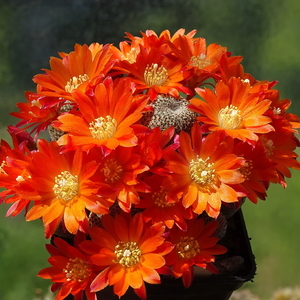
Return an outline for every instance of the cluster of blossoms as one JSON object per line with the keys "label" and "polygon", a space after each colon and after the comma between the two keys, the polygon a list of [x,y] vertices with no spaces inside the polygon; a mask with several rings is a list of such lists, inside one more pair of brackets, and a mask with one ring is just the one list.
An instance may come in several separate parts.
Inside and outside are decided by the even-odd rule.
{"label": "cluster of blossoms", "polygon": [[[51,267],[41,270],[38,275],[53,281],[52,290],[57,292],[56,299],[61,300],[71,294],[80,299],[85,294],[88,300],[97,300],[96,292],[112,285],[114,293],[120,297],[131,287],[141,299],[146,299],[146,283],[159,284],[161,274],[168,274],[181,279],[187,288],[193,283],[194,265],[217,273],[214,263],[217,256],[228,250],[219,243],[220,237],[217,233],[223,209],[236,211],[246,198],[255,203],[260,199],[265,200],[269,183],[278,183],[285,187],[285,178],[291,176],[290,168],[300,169],[295,150],[299,143],[295,135],[300,125],[298,117],[286,112],[292,102],[286,99],[281,100],[274,81],[260,81],[243,71],[242,56],[232,56],[225,47],[215,44],[206,45],[205,38],[195,38],[195,30],[187,33],[182,28],[172,36],[167,30],[158,35],[149,29],[139,37],[128,34],[118,47],[108,44],[75,45],[74,52],[59,54],[60,58],[50,57],[50,68],[32,78],[37,86],[36,92],[26,92],[27,103],[17,103],[19,111],[11,114],[22,120],[15,126],[7,126],[12,138],[12,145],[2,140],[0,151],[0,168],[1,202],[11,204],[6,215],[15,216],[24,210],[27,221],[42,219],[46,238],[51,238],[52,243],[47,246]],[[49,131],[50,139],[37,138],[42,131]]]}

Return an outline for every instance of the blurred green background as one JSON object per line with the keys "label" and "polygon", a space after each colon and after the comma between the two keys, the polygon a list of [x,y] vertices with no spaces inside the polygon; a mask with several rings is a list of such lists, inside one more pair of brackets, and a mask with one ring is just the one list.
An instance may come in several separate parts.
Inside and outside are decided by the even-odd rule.
{"label": "blurred green background", "polygon": [[[151,28],[158,33],[167,28],[173,33],[180,28],[184,28],[188,31],[198,29],[197,37],[205,37],[208,43],[217,43],[227,47],[232,54],[245,56],[243,63],[246,72],[251,73],[258,79],[279,80],[277,87],[281,92],[281,98],[288,98],[294,100],[290,112],[300,115],[300,0],[271,0],[267,1],[255,0],[112,0],[26,0],[0,1],[0,138],[7,139],[6,126],[18,122],[7,114],[17,110],[14,103],[24,101],[23,92],[28,89],[34,91],[35,87],[31,80],[34,75],[40,73],[42,68],[48,68],[49,56],[57,56],[57,51],[72,52],[75,43],[88,44],[93,42],[118,44],[124,37],[124,31],[137,35],[141,32]],[[249,289],[263,300],[268,300],[278,288],[300,286],[299,269],[300,238],[299,234],[300,220],[299,216],[300,204],[300,173],[295,171],[285,191],[281,186],[271,186],[268,200],[255,205],[248,201],[244,206],[244,213],[257,264],[257,273],[253,283],[247,283],[243,288]],[[0,205],[0,300],[23,300],[42,299],[35,295],[38,288],[47,291],[50,282],[37,278],[36,273],[41,269],[48,266],[46,261],[48,257],[44,245],[43,230],[40,221],[25,223],[23,216],[4,218],[8,206]]]}

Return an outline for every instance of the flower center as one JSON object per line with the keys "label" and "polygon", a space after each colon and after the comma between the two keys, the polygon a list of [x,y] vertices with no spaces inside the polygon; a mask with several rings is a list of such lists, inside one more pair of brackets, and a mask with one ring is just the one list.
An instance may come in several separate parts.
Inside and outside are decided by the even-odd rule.
{"label": "flower center", "polygon": [[106,116],[104,119],[104,117],[100,117],[96,119],[89,124],[89,129],[93,138],[98,139],[108,139],[113,137],[116,131],[117,127],[117,121],[110,116]]}
{"label": "flower center", "polygon": [[197,56],[192,56],[191,59],[191,65],[200,69],[203,69],[208,66],[212,64],[210,60],[206,57],[206,55],[202,53],[203,54],[201,54]]}
{"label": "flower center", "polygon": [[218,120],[219,126],[225,129],[235,129],[240,128],[242,121],[242,117],[241,117],[239,109],[235,106],[231,105],[225,107],[220,110],[218,116]]}
{"label": "flower center", "polygon": [[244,83],[249,83],[250,85],[250,81],[247,77],[246,79],[242,79],[240,80]]}
{"label": "flower center", "polygon": [[65,201],[68,201],[72,199],[76,196],[78,195],[79,185],[78,181],[78,177],[77,175],[73,175],[68,171],[63,171],[63,172],[55,177],[55,185],[53,186],[53,190],[56,197]]}
{"label": "flower center", "polygon": [[265,136],[261,136],[260,139],[264,148],[266,149],[266,153],[267,157],[271,156],[273,153],[274,148],[275,148],[273,140],[269,139],[268,140]]}
{"label": "flower center", "polygon": [[31,178],[31,176],[24,168],[23,171],[16,177],[16,181],[19,182],[25,181],[26,179]]}
{"label": "flower center", "polygon": [[189,165],[189,170],[192,180],[203,188],[207,187],[209,185],[215,180],[215,169],[213,168],[214,164],[215,163],[210,163],[206,162],[210,159],[209,157],[204,160],[201,158],[199,158],[198,155],[196,160],[192,160]]}
{"label": "flower center", "polygon": [[83,74],[85,75],[79,75],[78,77],[74,76],[68,81],[65,87],[65,91],[70,93],[74,91],[73,90],[78,88],[78,86],[82,84],[84,82],[89,80],[89,78],[87,74]]}
{"label": "flower center", "polygon": [[167,81],[168,77],[168,73],[166,69],[163,65],[159,66],[155,63],[154,62],[151,66],[147,65],[147,66],[144,73],[144,78],[145,82],[148,86],[152,86],[156,85],[160,86],[164,85]]}
{"label": "flower center", "polygon": [[116,245],[115,250],[116,258],[116,262],[120,264],[124,267],[130,267],[137,264],[140,260],[141,254],[141,252],[136,242],[123,242],[121,241]]}
{"label": "flower center", "polygon": [[121,57],[121,60],[125,60],[129,62],[131,64],[136,62],[136,58],[138,53],[136,48],[131,48],[131,50],[125,54],[123,53]]}
{"label": "flower center", "polygon": [[158,207],[163,208],[173,206],[176,204],[174,203],[170,203],[166,201],[166,193],[165,189],[161,187],[160,191],[156,192],[155,191],[152,195],[152,199],[154,200],[154,204]]}
{"label": "flower center", "polygon": [[282,111],[280,110],[282,109],[274,107],[273,110],[274,115],[280,115]]}
{"label": "flower center", "polygon": [[200,254],[200,249],[197,239],[196,241],[194,237],[185,236],[180,238],[180,242],[176,244],[176,248],[177,252],[181,257],[185,259],[189,259],[195,257],[199,252]]}
{"label": "flower center", "polygon": [[37,106],[39,108],[43,107],[42,106],[42,105],[39,100],[32,100],[31,103],[32,106]]}
{"label": "flower center", "polygon": [[101,170],[103,173],[105,177],[105,181],[109,183],[113,183],[119,180],[121,177],[123,173],[123,169],[116,159],[112,158],[111,159],[107,159],[104,164],[104,166]]}
{"label": "flower center", "polygon": [[247,160],[243,166],[239,169],[239,172],[244,176],[245,180],[249,180],[249,176],[250,176],[252,172],[253,166],[252,160]]}
{"label": "flower center", "polygon": [[76,257],[77,258],[70,258],[64,270],[67,280],[68,281],[76,281],[81,282],[91,275],[91,270],[88,263],[81,259]]}

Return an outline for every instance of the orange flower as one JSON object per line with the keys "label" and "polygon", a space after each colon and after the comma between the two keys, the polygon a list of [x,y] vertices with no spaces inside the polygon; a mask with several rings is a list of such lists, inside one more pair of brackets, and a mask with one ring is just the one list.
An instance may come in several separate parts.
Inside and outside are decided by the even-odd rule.
{"label": "orange flower", "polygon": [[43,70],[47,73],[34,76],[33,81],[38,84],[38,93],[46,96],[59,97],[73,102],[72,92],[78,90],[85,92],[92,86],[94,86],[98,81],[102,79],[111,68],[113,63],[110,59],[111,55],[110,51],[111,45],[108,44],[104,46],[98,44],[82,45],[76,44],[73,51],[68,54],[66,53],[59,53],[61,58],[52,57],[50,60],[50,70]]}
{"label": "orange flower", "polygon": [[211,44],[208,46],[206,46],[206,40],[203,38],[192,38],[187,36],[183,36],[179,35],[173,42],[174,46],[171,44],[169,44],[172,48],[176,55],[184,60],[194,68],[200,70],[206,70],[210,72],[218,68],[218,64],[217,63],[220,58],[223,54],[228,52],[226,48],[216,44]]}
{"label": "orange flower", "polygon": [[119,44],[119,49],[115,47],[111,47],[114,52],[116,57],[120,60],[125,60],[129,62],[130,63],[134,63],[138,54],[140,50],[140,46],[138,45],[143,45],[143,41],[141,37],[137,37],[132,35],[128,33],[127,32],[125,37],[126,37],[130,39],[130,41],[121,41]]}
{"label": "orange flower", "polygon": [[244,57],[240,56],[229,57],[226,55],[222,55],[219,61],[219,78],[217,79],[221,80],[227,84],[231,77],[242,78],[240,79],[248,81],[252,86],[256,81],[255,78],[250,74],[244,72],[244,68],[241,62],[243,58]]}
{"label": "orange flower", "polygon": [[[197,32],[195,29],[185,34],[185,29],[181,28],[182,29],[178,29],[172,36],[169,30],[165,30],[160,33],[159,37],[163,37],[162,36],[166,39],[168,39],[172,42],[174,42],[178,37],[183,36],[189,38],[193,38],[194,36]],[[147,30],[147,35],[151,35],[156,34],[151,30]]]}
{"label": "orange flower", "polygon": [[58,300],[63,300],[70,294],[74,295],[76,299],[82,299],[83,293],[84,292],[88,300],[97,300],[96,294],[90,291],[90,284],[99,271],[99,268],[92,264],[88,256],[79,249],[76,243],[74,248],[65,241],[56,237],[54,239],[54,245],[48,244],[46,247],[51,256],[48,261],[52,266],[41,270],[38,274],[39,277],[46,279],[50,279],[54,282],[51,289],[53,293],[58,290],[55,299]]}
{"label": "orange flower", "polygon": [[120,71],[120,72],[129,76],[131,80],[135,83],[137,92],[141,92],[146,91],[150,96],[150,100],[155,100],[158,94],[168,94],[175,97],[179,97],[179,93],[191,94],[191,91],[183,85],[183,81],[189,76],[186,66],[179,60],[175,58],[171,58],[166,54],[171,51],[166,51],[166,47],[159,45],[158,47],[145,48],[140,47],[140,52],[137,54],[136,61],[132,63],[126,60],[121,61],[114,67]]}
{"label": "orange flower", "polygon": [[[90,161],[79,148],[74,152],[69,152],[65,154],[60,153],[60,147],[54,142],[50,143],[44,140],[39,140],[37,152],[32,153],[32,160],[31,164],[27,169],[31,177],[16,191],[24,198],[33,201],[33,206],[28,212],[26,216],[27,221],[42,218],[46,229],[45,235],[49,237],[54,233],[61,220],[65,227],[70,233],[74,234],[79,230],[86,231],[88,226],[88,222],[86,214],[86,209],[97,214],[103,214],[108,213],[109,204],[103,198],[96,195],[100,185],[90,180],[98,168],[98,164],[94,161]],[[26,187],[29,183],[30,188]]]}
{"label": "orange flower", "polygon": [[180,153],[168,148],[164,152],[164,158],[167,162],[166,167],[173,173],[167,177],[164,183],[164,187],[168,190],[168,197],[175,200],[182,197],[182,202],[184,207],[188,207],[192,206],[193,212],[200,214],[205,210],[210,217],[216,218],[219,214],[222,201],[229,203],[238,201],[239,194],[233,187],[245,181],[242,175],[238,170],[242,165],[244,161],[240,158],[233,154],[233,139],[219,132],[209,134],[203,142],[199,125],[195,124],[192,129],[191,137],[186,132],[181,132],[179,139],[180,145]]}
{"label": "orange flower", "polygon": [[137,145],[137,138],[132,127],[142,116],[141,112],[147,103],[148,96],[142,95],[132,96],[131,85],[130,81],[126,80],[122,80],[115,84],[109,76],[95,88],[95,94],[91,97],[79,91],[73,93],[79,109],[79,112],[70,113],[64,114],[58,117],[58,121],[51,124],[56,128],[66,132],[58,141],[58,145],[66,145],[72,147],[83,145],[85,151],[96,145],[99,146],[104,146],[109,149],[114,149],[118,146],[130,147]]}
{"label": "orange flower", "polygon": [[196,29],[190,32],[185,35],[185,29],[179,29],[172,37],[169,30],[164,30],[158,35],[152,30],[147,30],[144,34],[142,31],[142,37],[134,36],[127,32],[125,37],[131,41],[124,41],[120,42],[119,46],[120,50],[114,49],[118,55],[119,59],[128,61],[130,63],[136,62],[137,55],[139,54],[141,48],[149,49],[152,47],[156,47],[159,45],[165,44],[169,41],[173,41],[180,36],[186,36],[191,38],[196,34]]}
{"label": "orange flower", "polygon": [[162,186],[163,177],[158,175],[152,175],[154,176],[146,177],[145,182],[152,188],[150,193],[139,194],[141,195],[141,199],[140,203],[136,205],[137,208],[146,208],[142,213],[144,218],[146,222],[152,220],[153,223],[163,222],[168,229],[172,228],[176,224],[180,229],[184,230],[188,229],[185,220],[186,219],[190,219],[194,216],[190,208],[183,208],[181,201],[175,201],[167,198],[167,192]]}
{"label": "orange flower", "polygon": [[158,270],[165,265],[165,260],[163,256],[172,250],[172,246],[169,242],[165,242],[164,234],[165,228],[161,223],[156,223],[150,227],[145,224],[141,214],[137,214],[133,217],[116,215],[114,219],[109,215],[102,216],[102,223],[104,228],[94,227],[90,228],[90,234],[92,241],[83,242],[82,250],[86,249],[89,253],[96,252],[91,257],[92,262],[96,265],[105,268],[95,279],[91,285],[91,291],[95,292],[103,289],[108,285],[113,285],[114,293],[120,297],[125,294],[129,286],[133,288],[136,294],[142,299],[146,299],[146,291],[144,282],[151,284],[156,284],[160,283],[160,278]]}
{"label": "orange flower", "polygon": [[234,58],[230,58],[226,48],[216,44],[211,44],[207,46],[205,38],[192,38],[188,36],[183,36],[179,35],[173,42],[169,42],[169,45],[174,52],[177,57],[188,65],[191,69],[192,74],[188,81],[188,85],[192,90],[197,87],[204,83],[204,81],[210,78],[218,78],[219,62],[222,57],[231,65],[233,60],[235,64],[241,60],[240,56],[238,59]]}
{"label": "orange flower", "polygon": [[198,32],[195,30],[193,30],[185,34],[185,29],[181,28],[182,29],[177,30],[172,36],[169,30],[163,30],[159,35],[152,30],[146,30],[144,34],[142,31],[143,41],[143,45],[146,47],[152,47],[158,44],[157,43],[157,42],[161,42],[166,43],[164,42],[169,41],[173,42],[180,36],[185,36],[189,38],[191,38]]}
{"label": "orange flower", "polygon": [[218,221],[212,221],[205,225],[203,219],[196,220],[194,219],[187,222],[188,227],[186,231],[182,231],[177,227],[173,227],[170,232],[168,239],[171,243],[176,244],[171,253],[166,255],[166,264],[172,267],[173,275],[177,278],[181,277],[186,288],[192,284],[194,273],[194,265],[208,270],[214,273],[218,273],[216,269],[212,264],[215,260],[215,255],[224,254],[227,250],[225,247],[216,243],[220,240],[213,236],[218,226]]}
{"label": "orange flower", "polygon": [[208,125],[208,130],[215,131],[225,131],[228,136],[252,143],[258,140],[258,133],[267,133],[275,129],[270,125],[271,119],[263,114],[269,109],[271,101],[265,99],[261,100],[262,96],[261,93],[250,93],[251,88],[249,83],[238,78],[233,77],[229,81],[227,86],[223,81],[219,81],[216,85],[214,92],[206,88],[204,89],[197,89],[197,92],[205,101],[195,98],[191,99],[191,104],[190,109],[201,114],[200,115],[197,120]]}
{"label": "orange flower", "polygon": [[140,200],[138,192],[146,192],[148,187],[143,182],[139,180],[138,176],[149,169],[148,166],[141,162],[141,156],[136,153],[136,147],[131,148],[127,147],[126,148],[119,146],[115,150],[111,151],[109,155],[102,157],[99,163],[99,170],[96,174],[98,181],[108,186],[107,190],[112,190],[108,195],[103,195],[103,198],[107,199],[112,204],[116,199],[119,205],[125,212],[129,212],[132,204],[137,204]]}

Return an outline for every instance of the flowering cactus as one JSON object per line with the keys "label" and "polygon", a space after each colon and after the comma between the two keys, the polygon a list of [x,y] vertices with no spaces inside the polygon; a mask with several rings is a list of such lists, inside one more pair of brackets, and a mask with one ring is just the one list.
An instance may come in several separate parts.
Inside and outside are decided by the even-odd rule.
{"label": "flowering cactus", "polygon": [[[74,51],[50,58],[50,68],[32,79],[37,84],[36,92],[25,92],[27,102],[17,103],[19,111],[11,114],[20,119],[17,125],[7,127],[13,142],[1,141],[0,155],[2,163],[0,168],[1,202],[12,204],[6,214],[15,216],[24,210],[27,221],[42,219],[46,238],[51,238],[52,243],[47,246],[51,266],[40,271],[39,276],[53,281],[52,290],[57,292],[56,299],[61,300],[72,294],[79,300],[85,294],[88,300],[98,299],[96,292],[112,285],[114,293],[120,297],[131,287],[141,299],[146,299],[146,284],[160,284],[160,274],[168,274],[181,279],[187,288],[192,284],[195,265],[217,274],[214,260],[228,249],[219,243],[223,236],[220,219],[224,220],[240,207],[247,198],[254,203],[266,199],[269,183],[278,183],[285,187],[285,178],[291,176],[290,168],[300,169],[295,150],[299,144],[295,135],[300,125],[297,115],[286,112],[292,102],[286,99],[281,100],[275,81],[260,81],[244,71],[241,56],[232,56],[226,48],[216,44],[206,45],[205,38],[195,38],[196,30],[187,33],[181,28],[172,36],[167,29],[159,35],[149,29],[139,37],[128,34],[118,47],[108,44],[75,45]],[[40,138],[40,133],[48,130],[50,139]]]}

